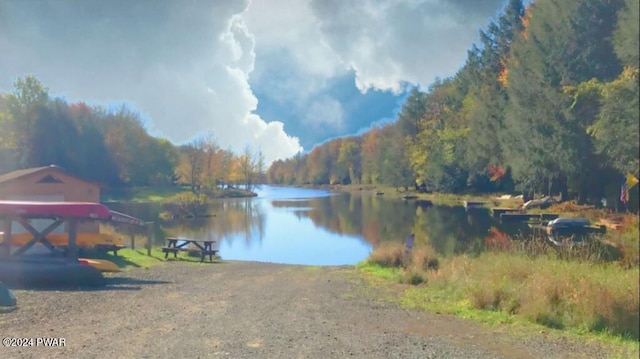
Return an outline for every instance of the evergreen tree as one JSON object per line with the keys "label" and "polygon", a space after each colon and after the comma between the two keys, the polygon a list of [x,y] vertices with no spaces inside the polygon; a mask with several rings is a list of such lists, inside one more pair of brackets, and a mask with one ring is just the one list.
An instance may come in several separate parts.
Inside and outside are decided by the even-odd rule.
{"label": "evergreen tree", "polygon": [[558,0],[540,0],[530,5],[525,18],[525,28],[521,36],[514,41],[507,67],[509,104],[505,121],[505,148],[509,164],[513,167],[514,176],[529,190],[536,189],[548,192],[553,183],[560,184],[564,193],[567,184],[571,184],[581,193],[585,188],[582,178],[593,169],[591,140],[586,129],[593,122],[594,118],[579,118],[569,111],[573,100],[565,89],[590,80],[609,81],[619,73],[620,65],[613,52],[611,38],[620,1],[578,0],[569,2]]}
{"label": "evergreen tree", "polygon": [[503,130],[504,122],[504,113],[508,98],[505,87],[507,75],[505,66],[513,40],[522,30],[522,17],[524,13],[524,7],[521,0],[510,0],[498,20],[490,24],[487,31],[481,31],[481,49],[474,47],[469,53],[468,60],[462,74],[468,78],[471,85],[468,97],[470,104],[470,127],[468,159],[471,169],[480,174],[485,174],[489,165],[504,165],[504,156],[500,136]]}

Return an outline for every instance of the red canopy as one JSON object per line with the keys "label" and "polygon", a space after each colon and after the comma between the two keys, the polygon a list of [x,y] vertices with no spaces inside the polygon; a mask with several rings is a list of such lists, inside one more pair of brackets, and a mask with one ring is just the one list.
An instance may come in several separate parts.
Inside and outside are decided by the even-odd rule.
{"label": "red canopy", "polygon": [[28,218],[73,218],[82,219],[99,220],[143,226],[145,222],[137,218],[118,212],[111,210],[104,205],[99,203],[83,202],[43,202],[21,201],[0,201],[0,217],[17,216]]}

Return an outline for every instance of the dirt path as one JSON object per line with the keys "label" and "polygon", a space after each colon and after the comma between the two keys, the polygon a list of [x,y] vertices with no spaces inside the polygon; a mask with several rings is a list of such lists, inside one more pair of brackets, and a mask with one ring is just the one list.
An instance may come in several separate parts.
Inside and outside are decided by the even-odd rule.
{"label": "dirt path", "polygon": [[17,311],[0,315],[0,331],[3,337],[65,337],[65,347],[0,348],[0,358],[320,358],[605,358],[607,353],[593,345],[548,338],[543,334],[524,337],[511,334],[509,328],[489,328],[455,317],[404,310],[393,304],[375,298],[380,296],[376,289],[368,287],[350,268],[320,268],[244,262],[232,262],[198,265],[173,262],[149,270],[137,269],[119,274],[112,279],[108,290],[84,291],[36,291],[14,290],[19,306]]}

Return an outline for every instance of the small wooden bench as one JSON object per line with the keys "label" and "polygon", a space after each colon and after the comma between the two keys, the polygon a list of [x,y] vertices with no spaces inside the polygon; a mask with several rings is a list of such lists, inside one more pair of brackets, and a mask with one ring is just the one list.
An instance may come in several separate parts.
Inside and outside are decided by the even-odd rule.
{"label": "small wooden bench", "polygon": [[102,244],[98,245],[95,245],[94,248],[95,250],[103,252],[108,252],[112,251],[115,257],[117,254],[118,250],[125,248],[127,246],[122,245],[108,244]]}
{"label": "small wooden bench", "polygon": [[[167,259],[169,254],[172,253],[174,254],[174,258],[177,258],[177,253],[182,251],[187,252],[198,252],[201,258],[201,262],[203,262],[206,256],[209,255],[209,261],[212,262],[213,258],[219,251],[211,247],[215,241],[200,241],[188,239],[172,238],[166,238],[167,245],[161,249],[165,254],[165,259]],[[190,248],[186,247],[190,244],[192,244],[197,248]]]}

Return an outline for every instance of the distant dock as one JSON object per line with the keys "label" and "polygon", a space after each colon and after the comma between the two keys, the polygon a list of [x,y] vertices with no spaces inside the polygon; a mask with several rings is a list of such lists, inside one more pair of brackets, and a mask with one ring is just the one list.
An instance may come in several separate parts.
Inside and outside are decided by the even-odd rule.
{"label": "distant dock", "polygon": [[493,207],[495,208],[491,208],[492,215],[496,217],[500,217],[503,213],[521,213],[525,212],[521,209],[515,208],[503,208]]}
{"label": "distant dock", "polygon": [[513,213],[503,213],[499,215],[502,222],[524,222],[532,220],[549,221],[558,218],[560,215],[556,214],[547,213],[539,214]]}
{"label": "distant dock", "polygon": [[596,225],[606,227],[607,229],[616,230],[620,230],[623,226],[623,225],[619,220],[615,220],[603,218],[596,223]]}
{"label": "distant dock", "polygon": [[465,201],[467,200],[463,201],[463,206],[464,204],[465,209],[473,208],[477,208],[482,207],[486,204],[486,202],[480,201]]}

